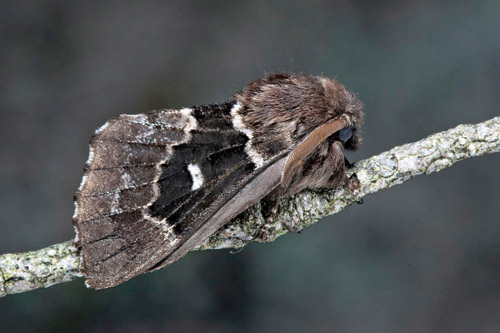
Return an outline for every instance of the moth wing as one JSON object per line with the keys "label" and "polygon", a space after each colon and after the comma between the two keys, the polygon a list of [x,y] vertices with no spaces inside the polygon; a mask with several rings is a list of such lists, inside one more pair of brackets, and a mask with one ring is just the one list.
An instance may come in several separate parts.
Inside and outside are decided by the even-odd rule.
{"label": "moth wing", "polygon": [[231,113],[232,103],[189,109],[155,111],[147,114],[119,116],[110,120],[94,134],[90,142],[90,153],[81,185],[75,196],[75,213],[73,221],[77,234],[76,240],[81,249],[82,271],[86,277],[87,286],[100,289],[113,286],[142,273],[165,265],[179,258],[252,203],[258,201],[279,184],[283,158],[265,160],[261,168],[257,168],[246,151],[249,138],[245,134],[234,128]]}
{"label": "moth wing", "polygon": [[248,208],[262,199],[280,185],[280,180],[286,157],[279,155],[265,163],[265,165],[253,172],[250,177],[246,177],[237,182],[238,186],[228,191],[222,202],[214,202],[212,207],[207,210],[206,218],[196,222],[192,222],[192,226],[198,226],[193,231],[185,235],[181,244],[165,258],[154,266],[151,270],[157,269],[165,266],[179,259],[197,245],[204,241],[212,234],[229,221]]}

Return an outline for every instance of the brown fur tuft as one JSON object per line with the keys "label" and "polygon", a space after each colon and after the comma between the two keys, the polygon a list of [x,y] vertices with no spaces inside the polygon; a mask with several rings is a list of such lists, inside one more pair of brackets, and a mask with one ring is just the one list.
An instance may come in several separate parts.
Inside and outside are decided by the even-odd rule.
{"label": "brown fur tuft", "polygon": [[317,146],[297,168],[293,177],[284,194],[296,193],[306,187],[334,187],[346,181],[344,159],[342,148],[353,150],[358,148],[361,143],[359,129],[363,122],[362,103],[338,81],[320,76],[311,76],[303,74],[287,74],[281,73],[269,75],[265,78],[254,81],[244,90],[236,95],[235,99],[245,107],[241,111],[245,124],[253,133],[253,139],[252,146],[260,153],[266,157],[275,155],[283,151],[291,151],[296,147],[311,133],[324,124],[334,119],[345,117],[353,131],[352,138],[345,143],[335,140],[335,134]]}

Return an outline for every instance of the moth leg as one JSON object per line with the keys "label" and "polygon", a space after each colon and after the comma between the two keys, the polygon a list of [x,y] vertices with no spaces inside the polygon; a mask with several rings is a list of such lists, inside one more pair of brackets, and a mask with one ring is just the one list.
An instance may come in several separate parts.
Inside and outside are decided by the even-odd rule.
{"label": "moth leg", "polygon": [[[261,210],[262,216],[266,222],[266,223],[276,217],[278,213],[279,204],[281,196],[279,195],[282,190],[278,189],[271,193],[261,200],[260,205],[261,203]],[[286,222],[288,221],[283,221],[283,225],[288,232],[300,232],[300,230],[292,224]],[[259,238],[263,240],[267,239],[267,228],[263,227],[261,231]]]}
{"label": "moth leg", "polygon": [[263,199],[261,200],[262,214],[265,220],[267,220],[273,217],[277,214],[278,210],[279,202],[279,197],[272,195],[268,195]]}
{"label": "moth leg", "polygon": [[358,195],[360,194],[356,194],[360,191],[361,185],[357,176],[354,172],[347,180],[347,187],[351,193],[355,196],[356,202],[358,204],[363,204],[363,198]]}
{"label": "moth leg", "polygon": [[[357,195],[356,194],[360,189],[360,183],[358,178],[357,177],[356,173],[354,173],[349,177],[347,178],[345,183],[350,192],[355,195],[357,205],[358,204],[363,204],[363,199]],[[353,168],[354,164],[354,163],[349,162],[347,158],[344,155],[344,164],[347,169]]]}
{"label": "moth leg", "polygon": [[349,169],[353,167],[354,165],[354,163],[350,163],[346,157],[344,155],[344,164],[347,169]]}

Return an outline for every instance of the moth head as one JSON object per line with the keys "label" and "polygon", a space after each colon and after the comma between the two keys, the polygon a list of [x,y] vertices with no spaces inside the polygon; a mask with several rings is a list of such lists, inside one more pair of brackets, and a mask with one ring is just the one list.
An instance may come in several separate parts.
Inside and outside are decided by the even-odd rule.
{"label": "moth head", "polygon": [[334,119],[339,117],[343,118],[347,121],[348,125],[343,128],[329,137],[327,140],[340,142],[344,148],[351,150],[359,148],[362,140],[360,131],[363,121],[362,103],[359,101],[353,93],[349,91],[341,84],[337,81],[332,79],[322,77],[318,77],[324,90],[325,103],[329,114]]}
{"label": "moth head", "polygon": [[[278,142],[290,146],[295,146],[301,142],[309,135],[323,125],[336,119],[342,119],[346,121],[346,126],[328,137],[328,141],[340,143],[345,149],[354,150],[360,146],[361,142],[360,128],[363,122],[362,103],[337,80],[319,76],[312,76],[304,74],[294,74],[282,73],[269,75],[265,78],[254,81],[244,90],[236,95],[235,99],[245,107],[242,111],[246,123],[255,133],[255,143],[259,144],[259,139],[264,144]],[[279,143],[268,146],[278,147]]]}

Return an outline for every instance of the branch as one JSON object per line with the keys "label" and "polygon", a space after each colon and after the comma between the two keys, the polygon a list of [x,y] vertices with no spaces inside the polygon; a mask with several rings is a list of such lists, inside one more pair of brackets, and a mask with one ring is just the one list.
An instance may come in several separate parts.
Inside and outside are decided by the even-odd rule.
{"label": "branch", "polygon": [[[500,151],[500,117],[496,117],[488,121],[474,125],[460,125],[453,129],[432,135],[417,142],[400,146],[378,155],[359,162],[349,171],[356,174],[361,186],[356,196],[359,198],[399,184],[417,175],[437,172],[461,160]],[[281,199],[276,209],[269,209],[261,202],[250,208],[221,229],[195,250],[230,248],[240,248],[252,241],[261,242],[270,242],[289,231],[298,231],[317,222],[321,218],[341,211],[355,201],[354,195],[343,188],[313,191],[307,190],[294,196]],[[41,250],[16,254],[5,254],[0,256],[0,297],[10,294],[18,293],[72,280],[82,276],[80,272],[80,256],[72,241],[67,241]]]}

